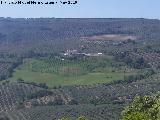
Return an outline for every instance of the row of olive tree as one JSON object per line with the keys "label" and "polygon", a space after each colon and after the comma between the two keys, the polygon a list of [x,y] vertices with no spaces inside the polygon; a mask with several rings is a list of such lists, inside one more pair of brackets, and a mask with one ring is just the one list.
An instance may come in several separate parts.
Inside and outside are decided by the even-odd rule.
{"label": "row of olive tree", "polygon": [[[85,116],[81,116],[76,119],[77,120],[88,120]],[[63,118],[59,119],[60,120],[72,120],[68,117],[61,117]]]}

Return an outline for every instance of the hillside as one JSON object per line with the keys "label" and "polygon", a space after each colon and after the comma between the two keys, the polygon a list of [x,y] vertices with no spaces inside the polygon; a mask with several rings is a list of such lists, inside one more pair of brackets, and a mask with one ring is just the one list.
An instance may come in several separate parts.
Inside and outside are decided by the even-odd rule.
{"label": "hillside", "polygon": [[111,19],[70,19],[48,18],[18,19],[8,18],[0,18],[0,96],[0,119],[2,118],[12,120],[57,120],[63,117],[69,117],[74,120],[79,116],[83,115],[90,120],[117,120],[121,118],[120,114],[124,107],[130,103],[136,95],[141,95],[139,96],[149,95],[160,90],[159,86],[160,82],[159,75],[160,77],[160,47],[160,21],[153,19]]}

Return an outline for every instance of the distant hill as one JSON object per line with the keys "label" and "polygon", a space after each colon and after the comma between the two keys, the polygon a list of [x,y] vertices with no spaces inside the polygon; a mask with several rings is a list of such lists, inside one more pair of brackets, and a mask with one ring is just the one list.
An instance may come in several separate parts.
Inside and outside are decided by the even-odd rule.
{"label": "distant hill", "polygon": [[158,40],[160,36],[160,22],[159,20],[151,19],[117,19],[111,19],[113,18],[107,19],[71,19],[49,18],[25,19],[21,18],[17,19],[9,18],[1,18],[0,21],[0,52],[3,51],[11,51],[9,52],[18,51],[24,51],[21,49],[28,48],[26,49],[33,48],[34,48],[38,46],[45,46],[54,45],[52,46],[53,48],[55,44],[59,44],[61,40],[62,41],[66,41],[72,39],[76,40],[81,37],[86,37],[95,35],[118,34],[124,34],[138,36],[140,41],[141,40]]}

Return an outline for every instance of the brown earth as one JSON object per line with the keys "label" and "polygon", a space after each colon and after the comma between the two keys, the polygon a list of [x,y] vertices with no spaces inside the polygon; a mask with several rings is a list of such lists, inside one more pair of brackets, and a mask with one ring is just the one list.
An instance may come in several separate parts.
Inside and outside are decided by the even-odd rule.
{"label": "brown earth", "polygon": [[118,40],[122,41],[130,39],[131,40],[135,40],[138,38],[136,36],[128,35],[114,34],[107,34],[105,35],[92,36],[88,37],[82,37],[82,39],[95,40]]}

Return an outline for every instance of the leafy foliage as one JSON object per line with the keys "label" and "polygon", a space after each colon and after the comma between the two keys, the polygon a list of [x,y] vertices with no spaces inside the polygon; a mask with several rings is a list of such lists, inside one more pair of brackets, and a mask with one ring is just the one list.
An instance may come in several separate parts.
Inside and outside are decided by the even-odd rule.
{"label": "leafy foliage", "polygon": [[78,120],[88,120],[85,116],[81,116],[76,119]]}
{"label": "leafy foliage", "polygon": [[159,120],[160,118],[159,118],[160,102],[160,96],[159,94],[157,95],[152,96],[136,97],[131,104],[127,107],[125,109],[122,113],[122,118],[123,116],[122,120]]}

